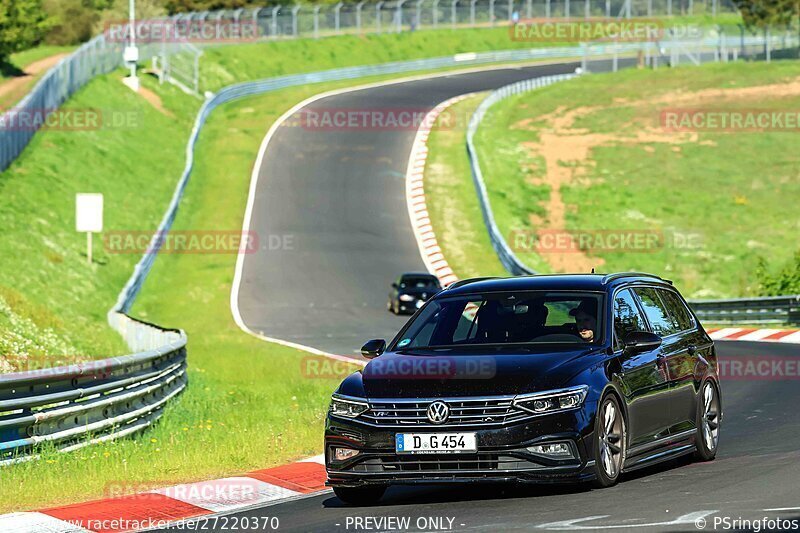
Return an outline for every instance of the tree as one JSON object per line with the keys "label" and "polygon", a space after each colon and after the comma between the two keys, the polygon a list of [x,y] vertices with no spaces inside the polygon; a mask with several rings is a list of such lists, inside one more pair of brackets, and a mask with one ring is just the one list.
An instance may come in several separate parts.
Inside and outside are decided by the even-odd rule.
{"label": "tree", "polygon": [[0,0],[0,62],[4,62],[11,53],[26,49],[37,45],[42,39],[50,26],[50,21],[43,9],[40,0]]}
{"label": "tree", "polygon": [[787,26],[791,24],[794,18],[800,14],[800,0],[735,0],[736,4],[739,9],[746,24],[750,27]]}

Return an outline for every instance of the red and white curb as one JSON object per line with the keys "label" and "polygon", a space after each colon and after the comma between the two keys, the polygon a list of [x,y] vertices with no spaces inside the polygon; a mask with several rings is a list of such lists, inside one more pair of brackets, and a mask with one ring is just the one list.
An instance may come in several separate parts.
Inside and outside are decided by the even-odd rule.
{"label": "red and white curb", "polygon": [[800,330],[762,329],[728,327],[730,328],[712,329],[706,329],[712,339],[717,340],[730,340],[747,341],[770,342],[791,343],[800,344]]}
{"label": "red and white curb", "polygon": [[413,231],[424,263],[429,272],[437,276],[443,287],[453,283],[459,279],[448,264],[439,246],[431,224],[424,191],[424,172],[428,154],[427,142],[432,128],[440,114],[449,107],[471,96],[471,93],[454,97],[439,104],[428,112],[416,134],[412,147],[406,174],[406,201]]}
{"label": "red and white curb", "polygon": [[136,531],[163,527],[183,521],[201,520],[256,506],[270,505],[330,490],[324,486],[326,475],[323,456],[319,455],[302,461],[268,469],[249,472],[240,476],[173,486],[142,493],[41,510],[36,512],[19,512],[0,515],[0,529],[3,533],[110,532]]}

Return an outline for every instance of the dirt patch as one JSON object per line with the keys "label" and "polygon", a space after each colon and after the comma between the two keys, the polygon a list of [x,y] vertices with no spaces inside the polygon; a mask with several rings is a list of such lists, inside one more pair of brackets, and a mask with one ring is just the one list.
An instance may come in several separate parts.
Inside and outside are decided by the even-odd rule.
{"label": "dirt patch", "polygon": [[60,60],[68,55],[68,53],[62,53],[44,58],[34,62],[26,67],[23,75],[11,78],[0,83],[0,105],[3,106],[13,104],[24,96],[37,77],[56,65]]}
{"label": "dirt patch", "polygon": [[[710,104],[717,106],[722,102],[749,100],[761,101],[800,96],[800,76],[786,83],[737,88],[707,89],[694,92],[684,91],[665,93],[650,99],[635,100],[615,99],[612,106],[639,110],[639,117],[623,124],[616,132],[598,133],[575,127],[576,121],[599,111],[609,111],[605,106],[585,106],[572,109],[562,106],[547,114],[522,120],[512,125],[513,129],[532,129],[538,124],[539,141],[522,143],[534,159],[544,159],[546,175],[530,180],[536,184],[549,186],[550,192],[548,200],[542,204],[546,216],[531,215],[529,222],[536,228],[540,243],[545,235],[554,232],[573,240],[566,231],[566,214],[578,208],[564,202],[561,189],[566,185],[580,184],[586,181],[587,169],[592,168],[591,151],[598,147],[620,145],[641,145],[646,154],[655,153],[654,144],[668,144],[675,155],[680,156],[683,144],[700,142],[698,134],[693,132],[666,132],[653,121],[642,121],[641,116],[660,106],[677,107],[683,105],[699,106]],[[603,258],[591,256],[574,246],[558,246],[556,250],[544,248],[540,254],[555,272],[587,272],[604,264]],[[713,141],[703,141],[702,145],[713,145]]]}
{"label": "dirt patch", "polygon": [[138,94],[141,96],[157,110],[164,115],[174,119],[174,114],[165,108],[161,99],[159,95],[154,92],[146,87],[140,86]]}

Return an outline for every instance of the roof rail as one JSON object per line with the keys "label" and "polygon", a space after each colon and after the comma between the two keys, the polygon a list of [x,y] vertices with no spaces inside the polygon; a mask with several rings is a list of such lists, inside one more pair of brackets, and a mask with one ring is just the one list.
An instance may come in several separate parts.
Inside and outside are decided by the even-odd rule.
{"label": "roof rail", "polygon": [[476,282],[493,279],[501,279],[496,276],[488,276],[484,277],[469,278],[457,281],[447,286],[444,290],[448,290],[460,287],[469,284]]}
{"label": "roof rail", "polygon": [[621,272],[609,274],[604,276],[602,280],[602,284],[606,284],[614,280],[627,277],[645,277],[654,278],[663,281],[672,285],[673,283],[672,281],[653,274],[648,273],[631,271],[632,272]]}

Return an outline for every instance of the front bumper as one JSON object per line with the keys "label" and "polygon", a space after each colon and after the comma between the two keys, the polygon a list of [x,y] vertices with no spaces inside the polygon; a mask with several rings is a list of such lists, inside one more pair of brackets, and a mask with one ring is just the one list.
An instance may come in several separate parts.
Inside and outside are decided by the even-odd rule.
{"label": "front bumper", "polygon": [[[373,426],[353,420],[329,416],[326,423],[325,444],[325,459],[328,478],[327,485],[353,487],[371,484],[412,484],[433,483],[511,481],[540,483],[585,481],[594,477],[591,437],[593,417],[587,414],[593,411],[593,405],[584,405],[581,409],[569,412],[552,414],[510,425],[495,427],[467,426],[386,428]],[[425,433],[476,432],[477,452],[434,454],[396,454],[395,449],[395,434],[402,432]],[[535,454],[527,450],[529,446],[556,441],[569,443],[574,457],[567,459],[555,459]],[[360,450],[356,457],[343,461],[334,461],[333,447],[343,447]]]}

